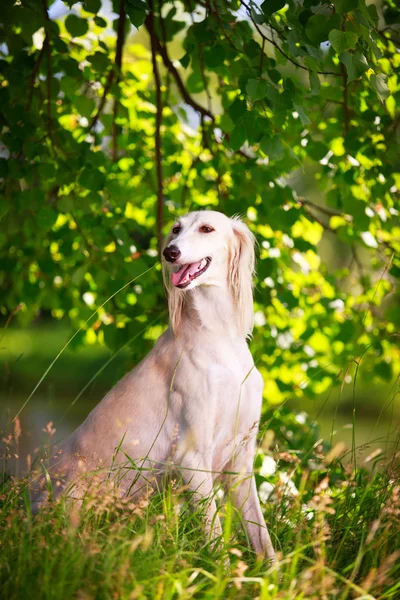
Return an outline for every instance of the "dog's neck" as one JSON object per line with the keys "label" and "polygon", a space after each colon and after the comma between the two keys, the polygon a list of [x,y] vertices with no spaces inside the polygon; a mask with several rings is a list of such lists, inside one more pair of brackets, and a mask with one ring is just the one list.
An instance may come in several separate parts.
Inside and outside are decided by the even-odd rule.
{"label": "dog's neck", "polygon": [[182,313],[182,330],[184,331],[188,328],[195,329],[197,335],[204,333],[208,335],[217,334],[220,338],[221,334],[232,339],[243,337],[240,332],[239,321],[239,316],[228,285],[219,286],[199,286],[193,290],[189,290],[186,295]]}

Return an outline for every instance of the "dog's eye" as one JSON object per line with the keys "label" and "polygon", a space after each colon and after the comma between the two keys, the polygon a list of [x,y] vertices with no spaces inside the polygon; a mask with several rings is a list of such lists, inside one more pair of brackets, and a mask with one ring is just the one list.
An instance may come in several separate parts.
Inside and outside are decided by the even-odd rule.
{"label": "dog's eye", "polygon": [[214,231],[214,230],[211,226],[205,225],[204,225],[200,227],[200,232],[205,233],[210,233]]}
{"label": "dog's eye", "polygon": [[178,224],[176,227],[175,225],[172,229],[173,234],[175,234],[175,235],[180,233],[181,229],[181,228]]}

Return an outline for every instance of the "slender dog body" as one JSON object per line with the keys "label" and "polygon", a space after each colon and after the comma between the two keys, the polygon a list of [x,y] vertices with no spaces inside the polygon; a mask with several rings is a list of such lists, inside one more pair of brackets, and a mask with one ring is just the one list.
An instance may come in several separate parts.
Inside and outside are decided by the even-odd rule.
{"label": "slender dog body", "polygon": [[245,338],[252,329],[252,275],[254,263],[254,239],[244,223],[212,211],[188,213],[175,225],[165,242],[163,271],[168,295],[171,326],[159,339],[147,357],[111,390],[67,441],[58,455],[53,468],[63,479],[62,489],[75,480],[73,495],[80,498],[85,489],[78,483],[81,473],[116,464],[126,463],[128,455],[131,460],[118,484],[123,493],[135,494],[150,484],[159,483],[172,468],[178,470],[195,498],[207,498],[206,528],[211,537],[220,536],[221,529],[213,496],[213,483],[218,479],[222,480],[244,518],[250,542],[257,553],[273,560],[274,553],[259,503],[252,469],[261,408],[263,380],[254,363]]}

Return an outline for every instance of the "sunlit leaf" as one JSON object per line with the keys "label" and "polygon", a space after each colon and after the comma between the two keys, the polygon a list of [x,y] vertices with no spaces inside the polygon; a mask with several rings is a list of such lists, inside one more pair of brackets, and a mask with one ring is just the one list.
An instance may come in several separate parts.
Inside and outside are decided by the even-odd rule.
{"label": "sunlit leaf", "polygon": [[71,35],[73,37],[81,37],[85,35],[88,31],[88,24],[87,20],[79,17],[74,14],[69,14],[65,20],[65,25],[67,30]]}
{"label": "sunlit leaf", "polygon": [[358,35],[356,33],[348,31],[342,31],[337,29],[333,29],[329,34],[329,40],[335,50],[339,54],[347,50],[354,49],[356,45],[358,39]]}

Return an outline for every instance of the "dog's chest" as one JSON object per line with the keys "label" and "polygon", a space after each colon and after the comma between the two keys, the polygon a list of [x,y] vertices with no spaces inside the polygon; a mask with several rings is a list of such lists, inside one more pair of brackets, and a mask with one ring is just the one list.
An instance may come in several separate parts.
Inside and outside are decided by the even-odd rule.
{"label": "dog's chest", "polygon": [[201,389],[199,399],[204,419],[215,430],[215,435],[224,434],[240,427],[248,427],[249,423],[253,424],[255,419],[259,419],[259,414],[263,384],[261,376],[255,367],[246,343],[210,347],[208,353],[204,353],[200,362],[194,365],[193,374],[198,375],[194,378],[197,394],[199,385]]}

